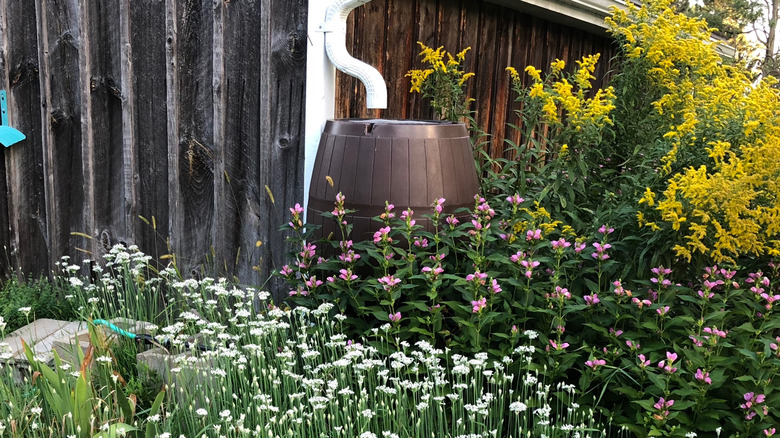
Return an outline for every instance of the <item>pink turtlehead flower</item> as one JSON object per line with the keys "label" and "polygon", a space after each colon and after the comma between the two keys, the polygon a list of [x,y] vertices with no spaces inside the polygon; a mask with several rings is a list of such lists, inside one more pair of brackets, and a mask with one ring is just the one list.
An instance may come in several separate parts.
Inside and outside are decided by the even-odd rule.
{"label": "pink turtlehead flower", "polygon": [[662,266],[658,266],[660,267],[655,267],[651,269],[651,273],[658,275],[667,275],[672,273],[672,271],[670,268],[666,268]]}
{"label": "pink turtlehead flower", "polygon": [[388,243],[392,243],[394,241],[389,236],[391,229],[388,225],[387,227],[380,228],[380,230],[374,233],[373,238],[373,243],[377,244],[384,241]]}
{"label": "pink turtlehead flower", "polygon": [[597,294],[593,293],[589,295],[586,295],[583,297],[587,306],[592,306],[599,303],[600,301]]}
{"label": "pink turtlehead flower", "polygon": [[708,372],[704,372],[700,369],[697,369],[694,377],[699,381],[703,381],[709,385],[713,384],[712,383],[712,379],[710,377],[710,373]]}
{"label": "pink turtlehead flower", "polygon": [[494,294],[498,294],[498,293],[502,292],[502,290],[498,283],[499,282],[495,279],[492,279],[491,282],[491,288]]}
{"label": "pink turtlehead flower", "polygon": [[606,364],[606,360],[602,359],[598,359],[596,360],[589,360],[585,362],[585,365],[592,368],[594,370],[601,366],[607,365]]}
{"label": "pink turtlehead flower", "polygon": [[473,274],[468,274],[466,277],[466,281],[476,283],[480,285],[484,285],[486,281],[487,277],[487,275],[488,274],[477,271]]}
{"label": "pink turtlehead flower", "polygon": [[653,405],[654,408],[660,412],[652,416],[659,420],[665,419],[669,414],[668,408],[674,405],[674,400],[665,400],[662,396],[658,402]]}
{"label": "pink turtlehead flower", "polygon": [[524,200],[524,199],[517,194],[516,194],[506,198],[506,201],[514,206],[516,206],[525,201]]}
{"label": "pink turtlehead flower", "polygon": [[307,280],[305,282],[306,286],[310,289],[314,289],[319,286],[323,284],[323,282],[322,281],[317,279],[316,276],[312,276]]}
{"label": "pink turtlehead flower", "polygon": [[533,271],[533,269],[539,266],[540,262],[539,261],[525,260],[521,260],[520,265],[526,269],[525,273],[524,274],[527,278],[531,278]]}
{"label": "pink turtlehead flower", "polygon": [[395,314],[390,314],[388,315],[390,320],[395,323],[399,322],[401,320],[402,316],[400,312],[396,312]]}
{"label": "pink turtlehead flower", "polygon": [[677,368],[673,366],[674,362],[678,357],[676,353],[670,352],[666,352],[667,360],[663,360],[658,363],[658,367],[663,369],[667,373],[672,374],[676,372]]}
{"label": "pink turtlehead flower", "polygon": [[609,227],[605,224],[606,225],[602,225],[598,230],[598,232],[604,235],[606,235],[610,234],[614,232],[614,228]]}
{"label": "pink turtlehead flower", "polygon": [[595,259],[603,261],[610,258],[606,251],[612,247],[609,243],[603,244],[598,242],[591,244],[597,251],[590,255]]}
{"label": "pink turtlehead flower", "polygon": [[340,272],[339,278],[349,282],[355,280],[359,277],[351,272],[351,270],[343,269],[342,269],[338,272]]}
{"label": "pink turtlehead flower", "polygon": [[557,351],[561,351],[566,349],[569,345],[569,343],[565,342],[559,344],[553,340],[549,340],[549,342],[553,349]]}
{"label": "pink turtlehead flower", "polygon": [[400,279],[396,278],[392,275],[388,275],[380,278],[377,281],[384,286],[383,287],[387,292],[395,288],[401,281]]}
{"label": "pink turtlehead flower", "polygon": [[705,292],[701,290],[700,289],[697,293],[700,297],[706,300],[708,300],[714,297],[714,293],[712,292]]}
{"label": "pink turtlehead flower", "polygon": [[644,368],[650,365],[651,361],[644,356],[644,354],[640,354],[636,357],[639,359],[641,368]]}
{"label": "pink turtlehead flower", "polygon": [[481,299],[475,301],[471,301],[473,314],[474,313],[478,313],[486,307],[487,302],[486,297],[482,297]]}
{"label": "pink turtlehead flower", "polygon": [[551,244],[552,248],[558,250],[558,249],[562,250],[571,246],[571,243],[566,241],[564,238],[560,238],[557,240],[555,240],[551,242]]}
{"label": "pink turtlehead flower", "polygon": [[524,259],[526,256],[527,255],[523,252],[519,251],[517,253],[511,256],[510,255],[510,260],[514,263],[518,263],[519,261]]}
{"label": "pink turtlehead flower", "polygon": [[528,230],[526,233],[526,240],[528,241],[537,240],[541,240],[542,238],[542,231],[541,229],[538,229],[534,230]]}
{"label": "pink turtlehead flower", "polygon": [[634,297],[633,299],[632,297],[632,302],[637,305],[639,309],[642,309],[643,307],[652,305],[652,301],[645,299],[646,300],[641,300],[638,298]]}
{"label": "pink turtlehead flower", "polygon": [[439,198],[434,201],[434,210],[438,216],[440,214],[443,212],[443,205],[445,201],[445,198]]}

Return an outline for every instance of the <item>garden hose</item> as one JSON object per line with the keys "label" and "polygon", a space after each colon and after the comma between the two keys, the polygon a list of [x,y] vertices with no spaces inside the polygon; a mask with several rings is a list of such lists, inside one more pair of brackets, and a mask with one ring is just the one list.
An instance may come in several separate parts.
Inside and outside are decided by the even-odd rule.
{"label": "garden hose", "polygon": [[[162,348],[169,353],[172,345],[171,339],[167,338],[161,343],[158,343],[153,336],[146,334],[136,334],[125,330],[108,321],[101,319],[96,319],[92,321],[96,326],[101,325],[106,327],[110,330],[122,336],[132,340],[139,341]],[[207,346],[202,344],[195,344],[192,347],[189,342],[185,342],[184,345],[185,350],[191,350],[193,347],[200,351],[209,351],[212,349]]]}

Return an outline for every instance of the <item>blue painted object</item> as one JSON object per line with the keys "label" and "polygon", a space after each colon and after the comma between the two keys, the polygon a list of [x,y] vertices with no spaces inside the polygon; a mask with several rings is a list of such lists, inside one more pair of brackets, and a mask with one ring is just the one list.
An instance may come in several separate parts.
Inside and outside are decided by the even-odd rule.
{"label": "blue painted object", "polygon": [[16,129],[9,126],[8,125],[7,100],[6,91],[0,89],[0,142],[3,146],[8,147],[27,138],[25,135]]}

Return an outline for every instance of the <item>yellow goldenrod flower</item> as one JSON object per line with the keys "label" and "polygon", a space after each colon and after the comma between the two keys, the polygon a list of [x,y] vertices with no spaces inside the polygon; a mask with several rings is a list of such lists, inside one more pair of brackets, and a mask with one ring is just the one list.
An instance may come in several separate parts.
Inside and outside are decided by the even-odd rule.
{"label": "yellow goldenrod flower", "polygon": [[537,82],[541,82],[541,73],[539,70],[532,66],[528,66],[525,68],[525,72],[532,78]]}

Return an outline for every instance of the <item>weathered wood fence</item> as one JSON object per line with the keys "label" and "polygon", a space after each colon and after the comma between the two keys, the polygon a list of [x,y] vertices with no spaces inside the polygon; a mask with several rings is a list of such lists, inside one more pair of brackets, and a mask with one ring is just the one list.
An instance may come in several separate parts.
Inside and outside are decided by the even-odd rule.
{"label": "weathered wood fence", "polygon": [[[476,119],[482,131],[493,135],[488,152],[495,158],[504,153],[504,137],[518,143],[520,133],[507,128],[508,123],[519,123],[506,67],[513,66],[520,71],[530,64],[546,71],[555,59],[565,60],[569,71],[582,56],[600,53],[601,59],[595,73],[595,88],[600,87],[608,75],[610,60],[616,52],[606,32],[595,33],[549,21],[526,13],[482,1],[463,0],[374,0],[365,6],[355,10],[349,19],[347,41],[351,41],[350,54],[380,69],[388,85],[389,107],[381,113],[381,117],[429,119],[433,115],[426,101],[421,102],[419,93],[409,94],[410,79],[404,76],[409,70],[421,68],[418,41],[434,48],[441,46],[453,53],[472,46],[466,57],[465,70],[476,74],[468,86],[467,95],[475,99],[472,109],[477,111]],[[345,75],[338,75],[337,117],[377,117],[380,113],[366,109],[364,88],[359,82]]]}
{"label": "weathered wood fence", "polygon": [[148,253],[159,257],[173,250],[185,275],[206,265],[257,285],[282,258],[285,251],[284,237],[276,231],[285,218],[286,207],[302,198],[303,140],[307,6],[306,0],[0,0],[0,86],[9,91],[10,123],[28,136],[28,140],[0,151],[0,272],[19,268],[30,275],[49,271],[61,255],[69,255],[77,262],[98,257],[115,243],[135,244]]}

